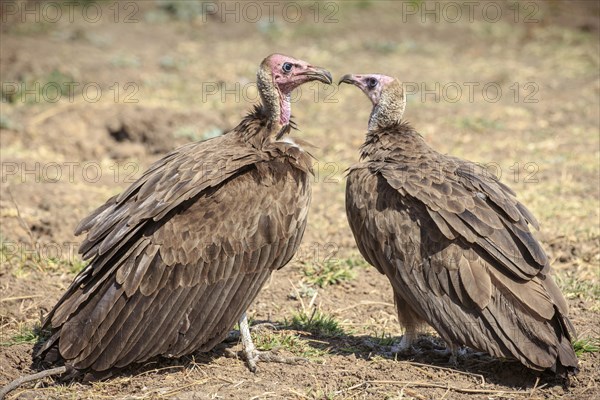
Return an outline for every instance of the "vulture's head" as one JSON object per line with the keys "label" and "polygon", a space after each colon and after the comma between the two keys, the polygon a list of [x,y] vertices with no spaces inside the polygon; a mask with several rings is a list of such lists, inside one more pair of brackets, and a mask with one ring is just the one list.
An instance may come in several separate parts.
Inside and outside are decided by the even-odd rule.
{"label": "vulture's head", "polygon": [[373,105],[373,108],[369,122],[369,128],[384,127],[401,121],[405,109],[406,99],[402,84],[398,79],[389,76],[378,74],[347,74],[342,77],[338,84],[345,83],[350,84],[360,88],[371,101]]}
{"label": "vulture's head", "polygon": [[289,122],[291,112],[290,105],[290,94],[296,88],[305,83],[313,81],[319,81],[326,84],[331,84],[333,81],[330,72],[323,68],[312,65],[305,61],[281,54],[272,54],[263,60],[259,68],[257,75],[257,84],[264,105],[271,109],[272,112],[279,115],[280,122],[285,125]]}

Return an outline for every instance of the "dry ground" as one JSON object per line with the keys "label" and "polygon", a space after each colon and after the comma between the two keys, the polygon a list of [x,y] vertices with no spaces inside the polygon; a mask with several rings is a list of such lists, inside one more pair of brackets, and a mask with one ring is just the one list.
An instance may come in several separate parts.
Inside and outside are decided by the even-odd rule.
{"label": "dry ground", "polygon": [[[94,23],[93,2],[80,0],[74,9],[72,23],[62,2],[52,3],[64,12],[56,23],[54,11],[37,2],[2,2],[0,73],[2,82],[1,138],[2,178],[0,189],[0,385],[31,371],[31,354],[40,318],[55,303],[82,265],[75,253],[79,239],[71,234],[78,221],[110,196],[122,190],[154,160],[182,143],[209,137],[234,126],[257,98],[252,83],[259,60],[273,52],[283,52],[329,68],[336,78],[347,72],[383,72],[403,79],[412,92],[405,115],[436,149],[487,164],[512,187],[543,223],[539,236],[552,259],[561,287],[568,298],[579,337],[581,371],[566,388],[546,376],[538,377],[518,364],[468,352],[455,368],[434,352],[439,343],[434,334],[422,338],[415,356],[396,358],[390,347],[401,335],[387,281],[360,259],[344,215],[344,170],[356,160],[369,113],[369,102],[355,88],[315,85],[304,88],[293,107],[301,136],[319,147],[313,152],[317,160],[309,227],[298,255],[287,267],[276,273],[249,310],[254,321],[271,321],[279,329],[254,334],[259,347],[307,357],[309,362],[301,365],[261,364],[259,373],[250,374],[241,361],[224,356],[224,347],[178,360],[155,360],[104,382],[59,384],[49,380],[14,391],[10,398],[182,398],[392,398],[399,399],[546,398],[599,399],[600,228],[599,191],[599,8],[597,2],[511,2],[454,2],[462,7],[462,17],[444,3],[361,1],[291,3],[275,2],[271,24],[268,5],[260,4],[263,20],[254,23],[256,12],[241,2],[228,2],[232,14],[226,14],[222,3],[205,8],[204,15],[200,3],[175,1],[101,2],[102,18]],[[36,7],[40,17],[18,14],[25,6]],[[70,100],[66,82],[77,82]],[[56,86],[66,89],[57,102]],[[424,14],[425,7],[439,11],[437,15]],[[474,7],[472,22],[467,7]],[[497,8],[503,13],[495,22]]]}

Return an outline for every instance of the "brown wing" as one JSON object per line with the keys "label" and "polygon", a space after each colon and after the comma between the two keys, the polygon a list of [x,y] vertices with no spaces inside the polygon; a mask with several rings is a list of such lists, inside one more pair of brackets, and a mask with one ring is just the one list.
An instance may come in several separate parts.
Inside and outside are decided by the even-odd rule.
{"label": "brown wing", "polygon": [[[174,151],[152,165],[141,178],[119,195],[108,200],[106,204],[80,222],[74,234],[89,233],[79,249],[85,260],[100,255],[104,255],[119,248],[118,243],[133,233],[148,220],[159,221],[175,208],[204,191],[215,187],[234,175],[244,171],[262,159],[257,152],[247,146],[240,146],[239,140],[233,133],[202,142],[189,144]],[[95,264],[94,268],[102,268],[101,264]]]}
{"label": "brown wing", "polygon": [[547,273],[549,266],[548,259],[539,243],[533,236],[527,224],[532,223],[537,228],[537,222],[525,206],[516,200],[513,192],[479,165],[452,158],[440,156],[424,161],[417,168],[412,166],[400,171],[391,164],[387,164],[380,170],[386,181],[402,195],[410,196],[423,203],[438,229],[450,240],[460,237],[470,243],[477,244],[498,261],[497,265],[516,279],[529,280],[540,272]]}
{"label": "brown wing", "polygon": [[[535,239],[525,244],[520,243],[522,236],[511,235],[510,221],[522,229],[532,218],[499,183],[488,188],[463,176],[432,183],[430,171],[425,169],[418,174],[408,169],[394,171],[391,165],[370,165],[355,167],[349,174],[347,190],[347,214],[359,248],[367,260],[388,276],[396,294],[421,318],[434,327],[446,341],[473,347],[497,356],[517,358],[530,368],[540,369],[577,366],[577,360],[571,347],[565,301],[551,278],[540,272],[548,265],[546,260],[538,255],[539,263],[531,253],[542,251]],[[483,188],[486,198],[471,192],[470,186]],[[515,256],[504,257],[499,253],[507,250],[519,251]],[[533,275],[523,280],[524,271]],[[529,268],[522,263],[534,263]],[[373,175],[372,170],[382,171]]]}
{"label": "brown wing", "polygon": [[[78,231],[90,230],[82,248],[87,257],[93,257],[90,265],[79,275],[45,322],[55,332],[39,354],[55,346],[67,363],[79,369],[103,370],[145,360],[155,355],[178,356],[199,350],[205,352],[221,341],[252,301],[272,271],[285,265],[296,251],[305,228],[310,192],[307,174],[288,163],[276,160],[251,163],[253,156],[236,153],[220,138],[195,145],[203,148],[185,147],[180,154],[171,154],[151,168],[137,183],[82,222]],[[189,157],[195,157],[196,161],[215,160],[225,167],[217,171],[213,168],[199,171]]]}

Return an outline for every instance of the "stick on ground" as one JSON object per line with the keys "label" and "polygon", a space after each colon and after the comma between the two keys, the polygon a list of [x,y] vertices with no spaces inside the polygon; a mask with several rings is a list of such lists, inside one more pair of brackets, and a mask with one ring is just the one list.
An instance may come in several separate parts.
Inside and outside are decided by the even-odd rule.
{"label": "stick on ground", "polygon": [[62,366],[42,371],[38,373],[29,375],[23,376],[14,380],[0,390],[0,400],[3,400],[6,395],[20,386],[28,382],[39,380],[48,377],[65,373],[67,370],[67,366]]}

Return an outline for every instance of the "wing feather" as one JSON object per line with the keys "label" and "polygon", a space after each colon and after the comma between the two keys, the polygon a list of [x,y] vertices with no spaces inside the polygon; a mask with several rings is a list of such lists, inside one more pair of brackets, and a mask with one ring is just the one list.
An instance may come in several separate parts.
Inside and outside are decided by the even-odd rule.
{"label": "wing feather", "polygon": [[[446,341],[470,346],[500,357],[514,357],[530,368],[541,370],[548,368],[556,370],[558,363],[571,369],[577,365],[573,350],[565,345],[570,337],[565,301],[550,277],[543,275],[547,262],[538,251],[537,261],[532,254],[542,248],[526,228],[525,217],[502,185],[490,186],[490,197],[498,197],[493,203],[470,191],[468,184],[455,191],[463,183],[452,177],[445,182],[452,187],[451,193],[446,185],[421,187],[420,182],[398,185],[407,175],[401,164],[397,173],[384,165],[370,166],[364,162],[365,167],[355,166],[349,172],[346,196],[348,219],[359,248],[367,261],[388,276],[396,294],[402,298],[406,307],[435,328]],[[448,202],[443,196],[463,192],[471,196],[471,202]],[[478,187],[485,188],[484,183],[477,182]],[[468,204],[461,212],[460,204]]]}
{"label": "wing feather", "polygon": [[[135,183],[120,195],[113,198],[80,224],[77,231],[89,233],[80,248],[91,263],[75,280],[61,300],[49,315],[46,324],[53,328],[53,339],[40,350],[39,357],[55,345],[68,364],[80,369],[103,370],[145,360],[158,354],[177,356],[198,350],[208,350],[222,339],[248,307],[273,270],[283,267],[297,250],[304,232],[310,196],[307,161],[266,159],[254,149],[242,146],[225,137],[186,146],[157,162]],[[278,145],[277,154],[286,149]],[[216,163],[207,163],[208,160],[222,160]]]}

